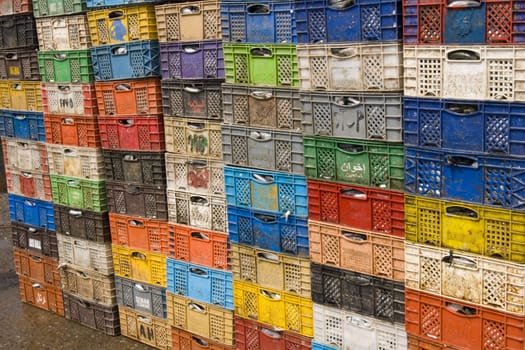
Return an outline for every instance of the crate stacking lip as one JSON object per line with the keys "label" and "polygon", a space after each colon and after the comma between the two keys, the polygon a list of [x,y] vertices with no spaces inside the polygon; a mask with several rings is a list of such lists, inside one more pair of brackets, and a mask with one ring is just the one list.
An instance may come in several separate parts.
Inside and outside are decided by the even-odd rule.
{"label": "crate stacking lip", "polygon": [[73,50],[82,50],[91,48],[91,38],[87,18],[85,14],[72,15],[56,17],[48,17],[36,19],[36,27],[39,44],[40,51]]}
{"label": "crate stacking lip", "polygon": [[403,0],[404,13],[403,20],[404,44],[419,44],[423,45],[442,44],[484,44],[491,45],[518,44],[525,42],[525,29],[523,25],[525,4],[522,0],[506,1],[484,1],[479,0],[471,3],[451,2],[439,0],[428,1],[414,0]]}
{"label": "crate stacking lip", "polygon": [[23,139],[16,139],[3,137],[2,140],[4,162],[6,169],[15,169],[21,171],[38,171],[44,173],[49,172],[48,157],[47,150],[45,142],[31,141]]}
{"label": "crate stacking lip", "polygon": [[66,265],[60,267],[60,275],[62,283],[62,287],[63,291],[90,302],[97,303],[106,306],[111,306],[116,304],[115,285],[114,275],[108,276],[100,273],[89,271],[89,272]]}
{"label": "crate stacking lip", "polygon": [[73,84],[61,83],[42,83],[41,85],[43,110],[45,113],[59,115],[91,117],[98,115],[97,99],[95,91],[95,87],[93,83],[77,83]]}
{"label": "crate stacking lip", "polygon": [[271,326],[264,325],[264,324],[240,317],[235,317],[235,342],[238,350],[249,350],[252,346],[256,349],[285,349],[310,350],[311,348],[312,339],[308,337],[303,336]]}
{"label": "crate stacking lip", "polygon": [[113,263],[116,276],[131,279],[135,281],[166,288],[166,255],[117,245],[112,245]]}
{"label": "crate stacking lip", "polygon": [[3,138],[16,138],[21,140],[46,142],[46,138],[43,115],[43,112],[17,111],[0,109],[0,136]]}
{"label": "crate stacking lip", "polygon": [[161,115],[144,116],[140,115],[138,116],[101,116],[97,117],[98,125],[102,143],[102,148],[108,150],[150,151],[161,151],[165,150],[164,120]]}
{"label": "crate stacking lip", "polygon": [[113,305],[107,306],[99,303],[95,303],[73,295],[64,291],[65,318],[76,322],[82,325],[112,336],[120,335],[120,328],[118,310],[118,305]]}
{"label": "crate stacking lip", "polygon": [[101,147],[101,141],[96,118],[92,116],[64,115],[57,115],[44,113],[44,122],[46,134],[46,140],[48,144],[56,144],[66,146],[76,146],[84,148],[89,147],[93,149]]}
{"label": "crate stacking lip", "polygon": [[19,290],[22,302],[35,306],[44,310],[52,312],[61,316],[64,316],[64,306],[62,289],[51,285],[36,282],[28,278],[20,276],[19,279]]}
{"label": "crate stacking lip", "polygon": [[220,121],[207,121],[198,119],[182,118],[164,117],[164,124],[166,144],[166,150],[171,153],[179,155],[201,158],[212,160],[222,160],[223,155],[222,152],[221,126]]}
{"label": "crate stacking lip", "polygon": [[14,50],[2,50],[0,57],[0,79],[7,80],[41,80],[41,78],[38,67],[37,51],[34,49],[18,49]]}
{"label": "crate stacking lip", "polygon": [[75,0],[71,1],[63,0],[44,0],[40,1],[33,1],[33,13],[35,18],[65,15],[69,15],[84,12],[87,10],[85,0]]}
{"label": "crate stacking lip", "polygon": [[126,337],[157,348],[160,349],[171,349],[171,327],[166,320],[160,318],[149,316],[151,315],[141,312],[137,312],[137,310],[119,305],[118,307],[121,329],[121,334]]}
{"label": "crate stacking lip", "polygon": [[53,199],[55,203],[73,207],[73,208],[97,211],[104,211],[108,210],[108,201],[106,195],[106,187],[105,180],[90,180],[81,178],[59,175],[50,175],[52,189]]}
{"label": "crate stacking lip", "polygon": [[51,184],[49,173],[34,171],[32,172],[22,171],[7,168],[5,173],[7,184],[7,189],[9,193],[42,200],[47,201],[52,201]]}
{"label": "crate stacking lip", "polygon": [[115,278],[116,296],[118,304],[153,316],[165,319],[166,317],[166,289],[161,287],[141,283],[128,279],[116,276]]}
{"label": "crate stacking lip", "polygon": [[52,202],[44,201],[27,197],[20,196],[8,193],[8,199],[10,218],[11,221],[21,223],[35,227],[35,228],[55,231],[55,223],[53,206]]}
{"label": "crate stacking lip", "polygon": [[[100,8],[102,9],[113,6],[121,6],[134,5],[138,2],[131,0],[86,0],[86,5],[88,9],[93,10]],[[164,0],[141,0],[139,4],[149,4],[162,3]]]}
{"label": "crate stacking lip", "polygon": [[161,220],[168,221],[168,209],[166,197],[166,187],[158,185],[147,185],[131,184],[120,182],[106,181],[109,205],[109,211],[114,213]]}
{"label": "crate stacking lip", "polygon": [[142,40],[134,42],[93,47],[90,49],[93,66],[94,77],[96,81],[102,81],[151,77],[156,77],[160,76],[160,49],[158,41],[154,40]]}
{"label": "crate stacking lip", "polygon": [[38,51],[38,62],[43,82],[70,83],[91,83],[94,79],[92,59],[88,48],[83,50],[65,51]]}
{"label": "crate stacking lip", "polygon": [[0,50],[28,47],[29,48],[34,48],[38,46],[38,41],[35,22],[33,14],[19,14],[21,15],[0,16]]}
{"label": "crate stacking lip", "polygon": [[190,350],[197,349],[226,350],[234,350],[236,346],[227,346],[211,340],[207,338],[203,338],[200,334],[194,334],[183,330],[176,327],[171,327],[172,331],[171,335],[172,341],[172,349],[178,349],[183,348],[188,345]]}
{"label": "crate stacking lip", "polygon": [[32,280],[38,283],[47,284],[61,289],[61,282],[57,259],[38,254],[18,248],[14,248],[13,250],[15,270],[18,275]]}
{"label": "crate stacking lip", "polygon": [[16,15],[17,14],[32,13],[32,0],[24,0],[20,1],[16,0],[11,0],[3,2],[0,8],[0,16]]}
{"label": "crate stacking lip", "polygon": [[59,145],[55,145],[48,143],[46,145],[48,155],[49,169],[50,175],[68,176],[96,180],[101,180],[105,179],[104,168],[104,160],[101,149],[97,148],[77,147]]}
{"label": "crate stacking lip", "polygon": [[110,227],[108,215],[108,212],[99,212],[87,210],[80,210],[58,204],[54,204],[55,219],[56,229],[58,233],[94,242],[103,243],[111,241]]}
{"label": "crate stacking lip", "polygon": [[248,43],[297,43],[297,36],[295,3],[290,1],[271,1],[252,3],[239,1],[237,2],[225,2],[220,4],[221,16],[222,37],[225,42]]}
{"label": "crate stacking lip", "polygon": [[42,112],[42,97],[41,93],[40,82],[36,81],[5,80],[0,81],[0,109],[21,110],[32,112]]}
{"label": "crate stacking lip", "polygon": [[417,337],[412,335],[408,335],[407,338],[408,345],[408,349],[423,349],[440,350],[444,348],[444,345],[438,342],[434,341],[429,341],[428,339],[424,339],[420,337]]}
{"label": "crate stacking lip", "polygon": [[168,222],[159,220],[139,218],[132,216],[109,213],[109,221],[111,233],[111,240],[114,245],[118,245],[126,247],[139,249],[167,255],[169,251]]}
{"label": "crate stacking lip", "polygon": [[112,259],[111,242],[99,243],[65,235],[57,233],[59,256],[59,261],[61,265],[69,266],[72,268],[83,271],[86,273],[99,273],[108,276],[113,274],[114,270]]}
{"label": "crate stacking lip", "polygon": [[133,183],[155,185],[166,185],[166,170],[164,160],[164,152],[154,152],[111,150],[102,150],[104,162],[105,174],[106,179],[112,181],[119,181],[127,183]]}
{"label": "crate stacking lip", "polygon": [[55,231],[51,231],[43,228],[33,226],[20,222],[12,221],[11,224],[13,246],[39,254],[57,259],[58,257],[58,245]]}

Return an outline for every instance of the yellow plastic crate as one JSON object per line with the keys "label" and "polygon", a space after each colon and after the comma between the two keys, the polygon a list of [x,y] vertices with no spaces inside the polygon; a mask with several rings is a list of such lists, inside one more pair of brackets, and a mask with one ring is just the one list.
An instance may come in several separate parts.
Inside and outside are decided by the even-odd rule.
{"label": "yellow plastic crate", "polygon": [[118,305],[121,330],[121,334],[124,336],[158,349],[167,350],[172,349],[171,328],[167,321],[150,315],[138,313],[136,310],[125,307]]}
{"label": "yellow plastic crate", "polygon": [[241,317],[252,319],[265,324],[294,332],[309,337],[313,337],[313,305],[312,300],[300,297],[272,289],[261,287],[251,283],[237,281],[233,281],[235,314]]}
{"label": "yellow plastic crate", "polygon": [[0,81],[0,109],[9,109],[29,111],[38,112],[42,112],[42,99],[40,82],[36,81],[18,81],[6,80],[4,81]]}
{"label": "yellow plastic crate", "polygon": [[166,256],[160,254],[116,245],[112,245],[112,250],[115,274],[118,276],[149,284],[166,288]]}
{"label": "yellow plastic crate", "polygon": [[525,213],[521,212],[487,207],[459,202],[446,201],[416,196],[405,195],[405,240],[432,245],[437,247],[450,248],[521,263],[525,263]]}

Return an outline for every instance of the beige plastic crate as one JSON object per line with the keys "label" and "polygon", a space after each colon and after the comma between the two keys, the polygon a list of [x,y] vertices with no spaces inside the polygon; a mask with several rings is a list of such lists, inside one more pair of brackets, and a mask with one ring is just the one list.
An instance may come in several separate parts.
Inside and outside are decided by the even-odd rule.
{"label": "beige plastic crate", "polygon": [[104,158],[101,149],[97,148],[79,147],[72,146],[56,145],[47,143],[47,148],[49,167],[49,173],[53,175],[62,175],[95,180],[101,180],[105,179]]}
{"label": "beige plastic crate", "polygon": [[217,195],[221,196],[225,196],[224,179],[224,163],[220,161],[200,159],[176,155],[166,152],[165,155],[165,160],[167,180],[167,188],[179,191],[184,191],[189,193]]}
{"label": "beige plastic crate", "polygon": [[71,50],[83,50],[91,48],[91,40],[87,18],[85,14],[78,14],[74,15],[53,17],[36,18],[36,27],[39,45],[39,50],[44,51]]}
{"label": "beige plastic crate", "polygon": [[161,350],[172,350],[171,327],[167,321],[147,314],[139,313],[132,309],[118,305],[119,312],[121,335]]}
{"label": "beige plastic crate", "polygon": [[114,272],[111,249],[111,243],[99,243],[69,236],[57,233],[59,260],[60,264],[70,265],[73,268],[82,270],[86,272],[98,272],[105,275],[110,275]]}
{"label": "beige plastic crate", "polygon": [[108,306],[112,306],[116,304],[115,283],[113,275],[108,276],[95,272],[89,272],[77,269],[70,266],[63,266],[60,270],[61,281],[63,290],[74,295],[90,301],[96,303]]}

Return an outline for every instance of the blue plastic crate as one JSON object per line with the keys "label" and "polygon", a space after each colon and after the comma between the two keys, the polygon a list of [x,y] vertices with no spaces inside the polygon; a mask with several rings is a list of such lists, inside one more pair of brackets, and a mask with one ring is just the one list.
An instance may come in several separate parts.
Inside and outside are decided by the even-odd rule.
{"label": "blue plastic crate", "polygon": [[297,43],[297,37],[294,6],[294,2],[286,1],[265,1],[253,3],[241,2],[221,2],[221,15],[222,37],[223,41],[249,43]]}
{"label": "blue plastic crate", "polygon": [[229,237],[231,242],[241,244],[245,244],[277,252],[295,255],[303,257],[309,257],[309,248],[307,219],[294,216],[293,215],[287,216],[266,211],[247,209],[228,205],[227,210],[229,230]]}
{"label": "blue plastic crate", "polygon": [[282,172],[277,172],[227,166],[224,169],[224,174],[227,204],[244,208],[270,211],[282,214],[288,212],[293,215],[303,217],[308,217],[308,199],[306,177]]}
{"label": "blue plastic crate", "polygon": [[36,141],[46,142],[43,114],[44,113],[38,112],[7,110],[0,110],[0,136],[5,137],[17,138]]}
{"label": "blue plastic crate", "polygon": [[516,210],[525,210],[525,159],[515,158],[505,158],[481,155],[474,153],[456,153],[430,150],[408,146],[405,150],[405,193],[414,194],[429,197],[470,202],[478,204]]}
{"label": "blue plastic crate", "polygon": [[338,0],[301,0],[295,2],[298,43],[325,43],[371,41],[395,41],[402,39],[402,16],[401,1],[395,0],[358,0],[354,1]]}
{"label": "blue plastic crate", "polygon": [[324,344],[318,342],[314,339],[311,344],[312,344],[312,350],[338,350],[341,349],[335,346]]}
{"label": "blue plastic crate", "polygon": [[234,310],[233,297],[232,273],[185,262],[167,257],[167,290],[171,293],[184,296],[207,303],[217,305],[230,310]]}
{"label": "blue plastic crate", "polygon": [[454,151],[467,151],[504,156],[510,156],[525,157],[525,103],[513,102],[496,102],[464,100],[417,98],[405,97],[403,101],[404,107],[404,137],[405,145],[417,146]]}
{"label": "blue plastic crate", "polygon": [[55,223],[53,203],[32,198],[9,194],[8,195],[10,220],[38,227],[44,228],[48,230],[55,231]]}

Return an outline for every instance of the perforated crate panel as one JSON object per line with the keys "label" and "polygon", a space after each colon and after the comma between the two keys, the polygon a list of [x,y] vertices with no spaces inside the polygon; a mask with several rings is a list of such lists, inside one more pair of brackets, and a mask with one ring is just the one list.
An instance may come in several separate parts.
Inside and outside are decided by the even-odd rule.
{"label": "perforated crate panel", "polygon": [[70,265],[72,268],[85,271],[86,273],[90,272],[99,273],[105,275],[109,275],[113,274],[114,270],[112,259],[111,247],[111,243],[99,243],[85,240],[57,233],[59,256],[59,261],[61,264]]}
{"label": "perforated crate panel", "polygon": [[29,225],[21,222],[11,221],[12,239],[13,246],[26,250],[54,258],[58,258],[58,250],[56,234],[57,232]]}
{"label": "perforated crate panel", "polygon": [[0,79],[7,80],[41,80],[41,77],[38,68],[37,50],[29,48],[30,49],[6,50],[2,50],[0,57]]}
{"label": "perforated crate panel", "polygon": [[[90,116],[78,116],[47,114],[44,115],[44,121],[46,132],[46,140],[48,145],[54,144],[61,146],[78,146],[84,148],[91,148],[93,151],[101,147],[101,141],[97,123],[97,119]],[[81,154],[87,151],[76,152]]]}
{"label": "perforated crate panel", "polygon": [[117,301],[115,293],[115,281],[113,276],[108,276],[100,273],[90,272],[86,272],[85,270],[75,269],[69,266],[65,266],[60,268],[60,275],[62,283],[62,287],[63,291],[83,299],[84,300],[106,306],[113,306]]}
{"label": "perforated crate panel", "polygon": [[212,350],[234,350],[236,347],[221,344],[215,341],[205,338],[198,334],[194,334],[172,326],[172,348],[177,349],[182,348],[187,346],[191,349],[197,348],[203,346],[203,344]]}
{"label": "perforated crate panel", "polygon": [[223,155],[221,133],[221,124],[217,121],[205,121],[197,119],[181,118],[164,117],[164,126],[167,152],[182,156],[186,156],[211,160],[222,160]]}
{"label": "perforated crate panel", "polygon": [[85,14],[79,14],[77,15],[72,15],[56,17],[51,17],[40,18],[36,20],[36,27],[39,44],[39,49],[43,51],[70,50],[78,50],[89,49],[91,46],[91,38],[87,18]]}
{"label": "perforated crate panel", "polygon": [[7,191],[10,193],[32,198],[48,201],[52,201],[51,184],[49,175],[48,173],[19,171],[14,169],[6,169]]}
{"label": "perforated crate panel", "polygon": [[142,312],[139,313],[134,309],[118,305],[121,329],[122,335],[129,338],[153,347],[160,349],[167,350],[171,349],[171,327],[167,321],[156,317],[152,317]]}
{"label": "perforated crate panel", "polygon": [[2,138],[2,145],[3,149],[4,163],[7,169],[15,169],[21,171],[32,171],[49,172],[47,148],[46,147],[46,143],[12,138],[6,137],[8,138]]}
{"label": "perforated crate panel", "polygon": [[82,178],[72,177],[60,175],[50,175],[53,199],[56,203],[80,209],[99,211],[104,211],[108,209],[108,200],[106,196],[107,193],[105,184],[105,180],[90,180]]}
{"label": "perforated crate panel", "polygon": [[38,141],[45,142],[45,130],[43,116],[44,115],[40,112],[18,111],[12,110],[0,110],[0,137],[16,138],[31,141]]}
{"label": "perforated crate panel", "polygon": [[10,15],[28,13],[26,12],[32,13],[32,0],[11,0],[9,1],[4,1],[0,7],[0,16],[5,16]]}
{"label": "perforated crate panel", "polygon": [[118,312],[118,305],[107,306],[97,303],[90,302],[69,293],[64,292],[64,297],[65,315],[66,319],[74,321],[82,325],[112,336],[120,335],[120,328]]}
{"label": "perforated crate panel", "polygon": [[138,283],[135,281],[119,277],[115,277],[116,295],[118,304],[135,310],[139,312],[146,313],[150,315],[164,319],[166,318],[166,289],[161,287]]}
{"label": "perforated crate panel", "polygon": [[111,247],[115,272],[115,275],[121,277],[131,279],[135,281],[166,288],[166,256],[163,254],[116,245],[112,245]]}
{"label": "perforated crate panel", "polygon": [[35,18],[45,17],[52,16],[69,15],[86,11],[86,4],[85,0],[33,0],[33,13]]}
{"label": "perforated crate panel", "polygon": [[99,180],[105,179],[104,166],[104,158],[101,150],[96,148],[78,147],[58,145],[54,145],[47,143],[47,148],[49,167],[49,173],[53,175],[62,175],[88,179]]}
{"label": "perforated crate panel", "polygon": [[54,83],[42,83],[42,97],[43,111],[46,113],[61,115],[93,116],[98,114],[97,97],[96,97],[94,84],[76,84]]}
{"label": "perforated crate panel", "polygon": [[160,185],[162,186],[166,184],[166,170],[164,162],[164,156],[163,152],[144,152],[113,150],[103,150],[103,155],[106,179],[113,181],[118,181],[127,183],[131,183],[155,185]]}
{"label": "perforated crate panel", "polygon": [[86,210],[80,210],[66,206],[55,204],[53,205],[57,232],[79,238],[100,243],[110,242],[111,241],[109,220],[107,211],[101,212]]}
{"label": "perforated crate panel", "polygon": [[31,112],[43,112],[42,101],[40,82],[34,81],[8,80],[0,81],[0,108],[5,109],[30,111]]}
{"label": "perforated crate panel", "polygon": [[38,57],[39,69],[42,75],[42,81],[47,82],[70,83],[88,83],[92,82],[94,78],[92,61],[89,49],[84,50],[60,51],[38,51]]}

